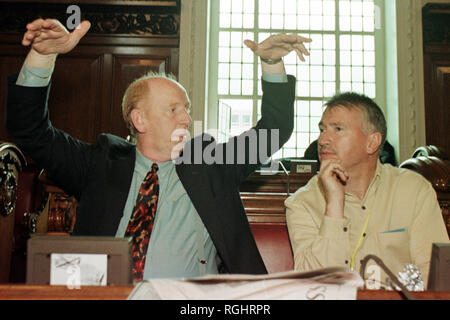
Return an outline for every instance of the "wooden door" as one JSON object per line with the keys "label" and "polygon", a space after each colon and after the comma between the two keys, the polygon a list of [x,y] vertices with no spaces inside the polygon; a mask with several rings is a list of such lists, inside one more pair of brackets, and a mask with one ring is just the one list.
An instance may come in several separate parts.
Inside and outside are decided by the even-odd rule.
{"label": "wooden door", "polygon": [[428,4],[423,9],[424,68],[425,100],[426,145],[434,145],[440,148],[450,157],[450,53],[450,4]]}

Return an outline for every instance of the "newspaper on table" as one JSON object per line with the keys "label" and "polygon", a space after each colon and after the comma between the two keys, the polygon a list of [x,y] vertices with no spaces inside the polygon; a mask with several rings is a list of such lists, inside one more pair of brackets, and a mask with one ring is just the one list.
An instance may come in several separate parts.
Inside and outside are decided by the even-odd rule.
{"label": "newspaper on table", "polygon": [[127,299],[132,300],[311,300],[315,299],[330,300],[356,300],[357,288],[363,288],[364,282],[359,274],[346,268],[338,267],[332,267],[306,272],[291,271],[262,275],[229,274],[223,275],[210,275],[196,278],[176,279],[153,279],[139,282],[130,294]]}

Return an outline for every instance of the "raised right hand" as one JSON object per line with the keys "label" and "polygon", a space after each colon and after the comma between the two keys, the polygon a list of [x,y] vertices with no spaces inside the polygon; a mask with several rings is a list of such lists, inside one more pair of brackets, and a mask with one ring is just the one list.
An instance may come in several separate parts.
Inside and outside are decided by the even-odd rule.
{"label": "raised right hand", "polygon": [[65,27],[57,20],[53,19],[38,19],[26,25],[27,30],[23,36],[22,45],[27,46],[31,45],[31,49],[42,55],[62,54],[71,51],[78,43],[82,37],[86,34],[90,27],[90,21],[83,21],[73,32],[69,33]]}
{"label": "raised right hand", "polygon": [[343,208],[344,210],[345,190],[345,185],[348,181],[349,177],[345,169],[340,163],[340,161],[332,159],[333,160],[326,160],[322,161],[318,177],[319,184],[324,194],[327,210],[325,215],[340,218],[344,216]]}

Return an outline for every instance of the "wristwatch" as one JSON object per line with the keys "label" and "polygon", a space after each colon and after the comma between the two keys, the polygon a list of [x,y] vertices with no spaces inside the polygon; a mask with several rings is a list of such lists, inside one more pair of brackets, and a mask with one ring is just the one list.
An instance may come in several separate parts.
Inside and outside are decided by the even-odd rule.
{"label": "wristwatch", "polygon": [[276,64],[282,61],[282,58],[274,59],[276,60],[266,58],[260,57],[261,61],[265,62],[266,63],[271,65]]}

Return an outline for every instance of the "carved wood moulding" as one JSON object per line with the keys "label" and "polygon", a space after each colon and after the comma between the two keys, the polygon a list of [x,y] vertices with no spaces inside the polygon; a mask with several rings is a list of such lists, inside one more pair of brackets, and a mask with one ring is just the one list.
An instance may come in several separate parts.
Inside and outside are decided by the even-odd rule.
{"label": "carved wood moulding", "polygon": [[75,4],[80,8],[80,20],[89,20],[91,24],[90,34],[111,34],[115,35],[122,34],[149,35],[179,35],[180,15],[180,8],[179,1],[81,1],[59,2],[48,1],[34,2],[13,1],[0,3],[0,32],[14,32],[23,33],[27,23],[38,18],[56,18],[65,25],[72,13],[67,13],[68,6]]}
{"label": "carved wood moulding", "polygon": [[450,4],[443,4],[429,3],[423,7],[422,11],[423,27],[423,39],[424,45],[434,43],[446,44],[450,44]]}

